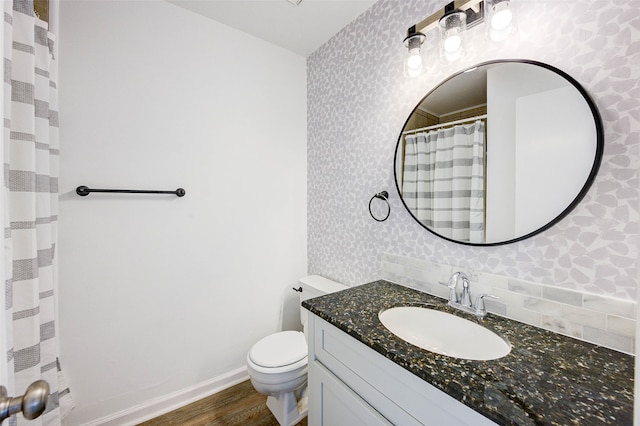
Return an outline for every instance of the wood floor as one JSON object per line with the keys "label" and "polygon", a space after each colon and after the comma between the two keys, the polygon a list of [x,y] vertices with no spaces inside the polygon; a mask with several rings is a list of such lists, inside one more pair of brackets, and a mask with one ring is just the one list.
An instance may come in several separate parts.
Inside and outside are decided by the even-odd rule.
{"label": "wood floor", "polygon": [[[170,425],[193,426],[233,426],[237,425],[252,426],[278,426],[277,421],[266,406],[266,396],[262,395],[255,391],[249,380],[213,395],[169,413],[140,424],[139,426],[161,426]],[[295,426],[308,426],[306,418]]]}

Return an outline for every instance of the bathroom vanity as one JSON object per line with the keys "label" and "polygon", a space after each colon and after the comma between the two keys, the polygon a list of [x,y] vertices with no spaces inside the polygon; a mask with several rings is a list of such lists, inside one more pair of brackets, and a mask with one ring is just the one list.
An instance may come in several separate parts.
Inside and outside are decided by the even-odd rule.
{"label": "bathroom vanity", "polygon": [[[385,281],[378,281],[324,296],[304,301],[303,306],[311,312],[309,323],[309,425],[466,425],[601,424],[630,425],[633,420],[633,386],[634,360],[631,356],[491,314],[482,320],[449,307],[443,299]],[[395,336],[380,323],[377,315],[383,310],[398,306],[421,306],[425,305],[473,321],[499,334],[511,343],[512,351],[502,358],[488,361],[467,360],[437,354],[414,346]],[[445,322],[433,327],[447,327]]]}

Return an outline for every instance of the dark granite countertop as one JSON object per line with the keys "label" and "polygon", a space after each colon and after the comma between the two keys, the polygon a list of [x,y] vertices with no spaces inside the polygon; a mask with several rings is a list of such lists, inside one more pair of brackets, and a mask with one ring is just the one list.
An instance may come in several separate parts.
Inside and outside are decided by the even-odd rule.
{"label": "dark granite countertop", "polygon": [[[598,425],[602,424],[629,425],[633,424],[634,357],[512,320],[490,314],[483,320],[447,306],[446,300],[382,280],[312,299],[303,302],[304,307],[407,370],[497,423],[507,425]],[[433,353],[410,344],[392,334],[379,321],[378,314],[381,310],[397,306],[419,306],[425,304],[481,324],[505,337],[514,346],[508,355],[498,360],[485,361],[463,360]]]}

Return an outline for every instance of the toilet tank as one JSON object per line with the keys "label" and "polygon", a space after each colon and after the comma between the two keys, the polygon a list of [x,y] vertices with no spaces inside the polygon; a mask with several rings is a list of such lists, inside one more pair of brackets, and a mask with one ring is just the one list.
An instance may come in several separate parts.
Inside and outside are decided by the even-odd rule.
{"label": "toilet tank", "polygon": [[[302,290],[299,294],[301,304],[304,300],[308,299],[339,291],[348,288],[346,285],[339,283],[318,275],[312,275],[301,278],[299,284]],[[300,305],[300,316],[302,325],[306,327],[308,311]]]}

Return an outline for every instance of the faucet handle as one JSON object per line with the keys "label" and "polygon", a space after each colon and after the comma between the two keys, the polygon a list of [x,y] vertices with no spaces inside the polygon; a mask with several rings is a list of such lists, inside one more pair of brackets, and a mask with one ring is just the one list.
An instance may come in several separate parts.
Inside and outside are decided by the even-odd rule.
{"label": "faucet handle", "polygon": [[494,299],[501,299],[498,297],[493,295],[487,294],[479,294],[481,295],[477,296],[475,305],[476,315],[477,316],[481,318],[486,316],[487,315],[486,306],[485,308],[484,298],[486,297]]}
{"label": "faucet handle", "polygon": [[463,274],[461,274],[462,286],[462,291],[460,300],[460,304],[465,307],[472,308],[473,308],[472,301],[471,303],[470,286],[470,282],[468,278],[468,277]]}
{"label": "faucet handle", "polygon": [[449,295],[448,299],[449,303],[458,303],[458,296],[456,291],[457,281],[457,277],[454,273],[454,276],[451,277],[446,284],[442,282],[438,281],[439,284],[447,286],[449,289]]}

